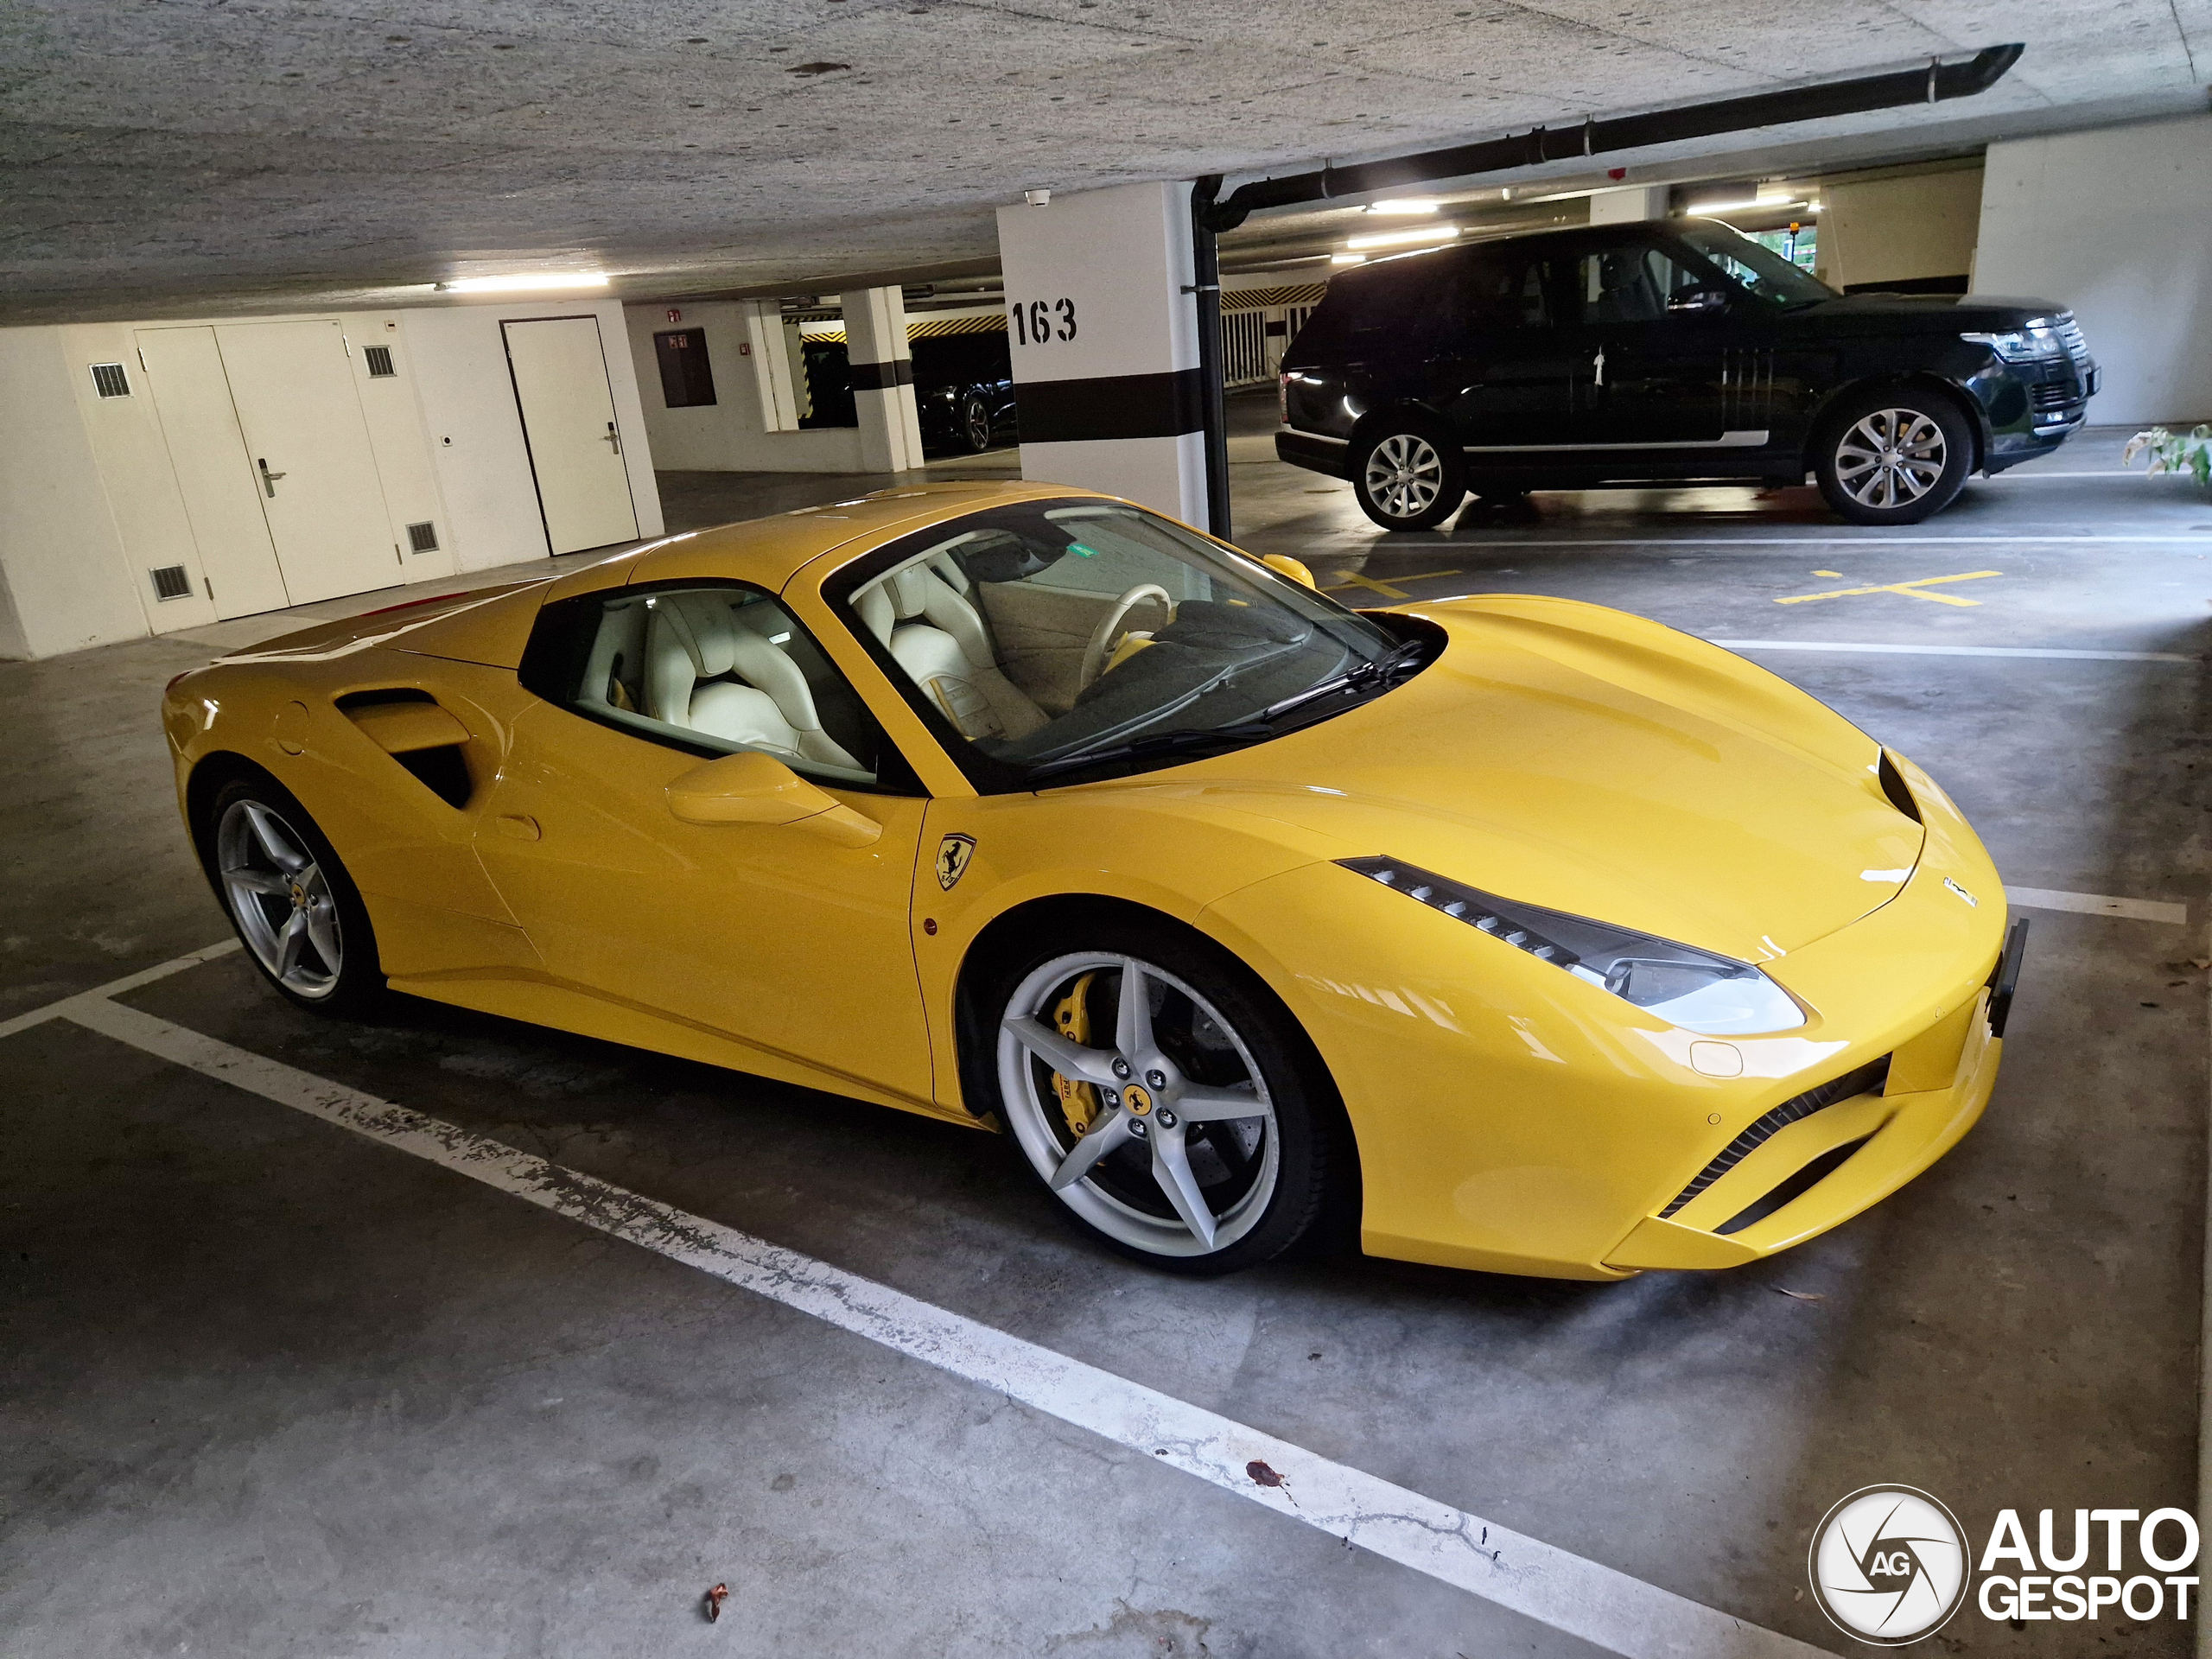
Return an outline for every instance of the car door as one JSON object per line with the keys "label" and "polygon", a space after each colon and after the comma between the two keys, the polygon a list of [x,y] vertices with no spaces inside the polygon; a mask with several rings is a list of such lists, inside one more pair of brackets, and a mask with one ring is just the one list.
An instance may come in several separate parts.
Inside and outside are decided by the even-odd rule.
{"label": "car door", "polygon": [[[931,1092],[931,1058],[908,925],[925,800],[857,695],[800,626],[771,595],[734,583],[692,583],[595,593],[547,607],[524,663],[524,679],[541,699],[514,721],[510,753],[482,815],[476,843],[482,861],[551,974],[575,988],[736,1039],[763,1052],[926,1103]],[[686,823],[671,810],[669,786],[709,760],[766,753],[881,830],[862,846],[805,823]]]}
{"label": "car door", "polygon": [[1723,447],[1728,443],[1728,378],[1740,326],[1730,290],[1702,262],[1656,238],[1638,233],[1586,248],[1574,264],[1573,303],[1577,306],[1578,406],[1573,425],[1577,447],[1644,448]]}
{"label": "car door", "polygon": [[1449,331],[1436,359],[1450,393],[1446,405],[1475,467],[1522,452],[1572,442],[1578,343],[1558,315],[1558,290],[1563,262],[1541,246],[1509,244],[1468,251],[1459,257],[1452,285]]}

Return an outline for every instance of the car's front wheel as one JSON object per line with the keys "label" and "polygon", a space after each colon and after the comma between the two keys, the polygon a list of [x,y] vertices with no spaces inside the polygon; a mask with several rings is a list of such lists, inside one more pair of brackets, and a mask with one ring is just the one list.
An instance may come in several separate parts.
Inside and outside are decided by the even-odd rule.
{"label": "car's front wheel", "polygon": [[317,826],[295,798],[267,778],[241,778],[227,783],[216,795],[199,827],[201,851],[219,896],[247,952],[276,991],[298,1006],[322,1010],[357,1012],[376,998],[385,986],[370,920],[353,883]]}
{"label": "car's front wheel", "polygon": [[1906,387],[1878,389],[1854,396],[1825,421],[1815,459],[1819,487],[1832,510],[1850,522],[1866,524],[1909,524],[1920,521],[1947,506],[1961,493],[1973,465],[1973,436],[1964,415],[1949,402]]}
{"label": "car's front wheel", "polygon": [[1358,503],[1370,518],[1388,531],[1410,531],[1433,529],[1459,508],[1466,493],[1464,455],[1440,421],[1410,415],[1384,423],[1353,448],[1349,472]]}
{"label": "car's front wheel", "polygon": [[991,448],[994,436],[994,424],[989,405],[982,397],[971,394],[965,401],[963,411],[962,431],[969,452],[981,454]]}
{"label": "car's front wheel", "polygon": [[1025,1165],[1082,1230],[1119,1252],[1184,1274],[1227,1273],[1273,1258],[1310,1230],[1350,1158],[1333,1091],[1304,1036],[1266,988],[1215,948],[1166,929],[1112,925],[1088,929],[1083,940],[1039,948],[1003,966],[986,994],[992,1052],[987,1086]]}

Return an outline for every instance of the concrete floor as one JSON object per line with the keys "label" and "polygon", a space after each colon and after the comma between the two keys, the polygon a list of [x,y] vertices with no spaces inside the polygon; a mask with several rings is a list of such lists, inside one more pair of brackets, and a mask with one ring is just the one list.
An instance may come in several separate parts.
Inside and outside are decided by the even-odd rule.
{"label": "concrete floor", "polygon": [[[1932,1490],[1982,1539],[1999,1509],[2194,1506],[2206,1166],[2205,824],[2212,505],[2186,483],[2116,474],[2117,434],[2094,433],[1909,532],[1849,531],[1804,491],[1708,490],[1543,496],[1526,518],[1472,512],[1443,532],[1382,537],[1338,485],[1269,461],[1260,401],[1238,400],[1236,506],[1245,543],[1417,596],[1507,589],[1600,599],[1714,638],[2157,652],[2190,662],[1751,652],[1929,768],[1966,809],[2012,885],[2187,903],[2190,927],[2038,910],[1999,1094],[1980,1127],[1936,1169],[1878,1209],[1789,1255],[1730,1275],[1655,1274],[1610,1287],[1514,1281],[1344,1258],[1285,1263],[1221,1282],[1171,1281],[1084,1247],[975,1133],[534,1028],[405,1001],[358,1025],[296,1014],[233,955],[124,995],[124,1002],[822,1258],[1778,1631],[1843,1649],[1803,1592],[1806,1539],[1836,1498],[1874,1481]],[[0,1650],[11,1655],[599,1655],[1579,1656],[1594,1649],[855,1337],[109,1039],[47,1023],[0,1039]],[[175,637],[1,671],[1,1020],[226,937],[175,823],[153,696],[207,646]],[[2185,1625],[2003,1625],[1967,1609],[1942,1633],[1943,1651],[1994,1655],[2183,1654]],[[672,518],[830,499],[868,481],[690,476],[666,479]],[[1887,592],[1778,606],[1789,595],[1980,571],[1959,607]],[[718,1579],[734,1593],[715,1626],[696,1600]]]}

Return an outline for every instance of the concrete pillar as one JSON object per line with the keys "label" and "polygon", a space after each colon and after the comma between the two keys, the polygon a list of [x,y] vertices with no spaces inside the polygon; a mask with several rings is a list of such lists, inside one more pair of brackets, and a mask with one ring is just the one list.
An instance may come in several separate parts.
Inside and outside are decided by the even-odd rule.
{"label": "concrete pillar", "polygon": [[1590,222],[1594,225],[1662,220],[1669,215],[1670,188],[1662,186],[1633,187],[1598,192],[1590,198]]}
{"label": "concrete pillar", "polygon": [[923,457],[902,290],[893,287],[850,291],[841,296],[864,467],[870,472],[903,472],[922,466]]}
{"label": "concrete pillar", "polygon": [[998,215],[1024,479],[1066,484],[1122,495],[1195,524],[1206,521],[1205,486],[1197,324],[1192,296],[1192,241],[1187,181],[1132,185],[1001,208]]}

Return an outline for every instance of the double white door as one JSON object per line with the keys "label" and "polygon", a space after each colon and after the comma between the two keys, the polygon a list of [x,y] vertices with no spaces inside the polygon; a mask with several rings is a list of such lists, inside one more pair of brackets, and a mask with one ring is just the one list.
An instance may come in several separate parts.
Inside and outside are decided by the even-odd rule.
{"label": "double white door", "polygon": [[550,552],[556,555],[635,539],[639,531],[598,321],[589,315],[502,322],[505,348],[524,429]]}
{"label": "double white door", "polygon": [[339,322],[311,321],[142,329],[136,335],[211,595],[219,617],[238,616],[392,586],[404,577],[343,332]]}

